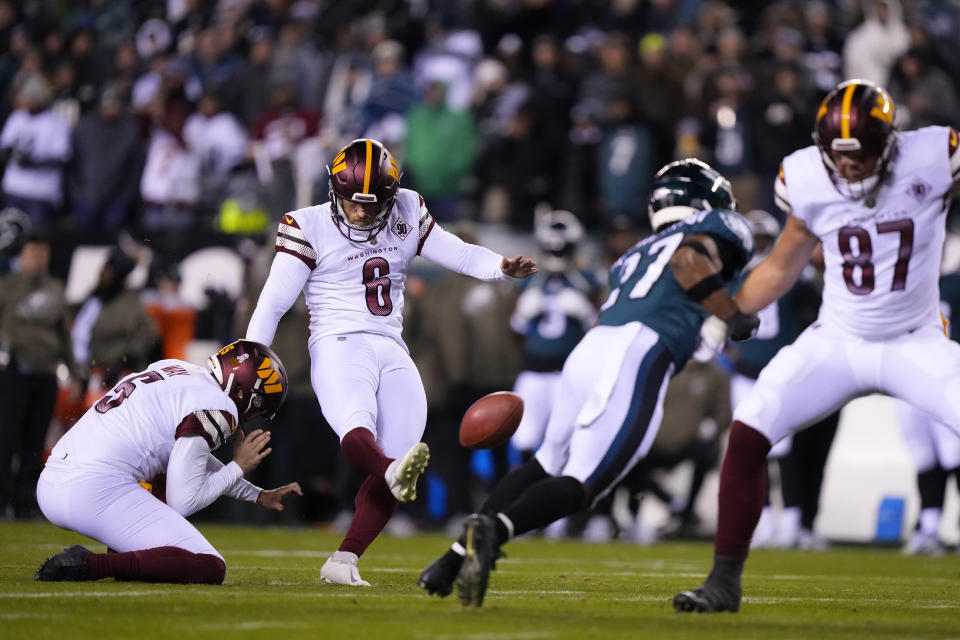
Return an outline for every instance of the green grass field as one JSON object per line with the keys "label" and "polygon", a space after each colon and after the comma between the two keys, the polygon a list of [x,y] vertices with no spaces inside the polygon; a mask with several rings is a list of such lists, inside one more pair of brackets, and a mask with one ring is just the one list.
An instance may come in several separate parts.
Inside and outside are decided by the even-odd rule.
{"label": "green grass field", "polygon": [[464,611],[455,595],[445,599],[427,598],[414,584],[419,571],[445,548],[448,541],[440,536],[377,540],[361,561],[361,574],[375,586],[365,589],[326,585],[319,580],[319,568],[340,539],[333,533],[310,529],[262,529],[201,525],[201,529],[229,562],[226,583],[220,587],[119,583],[108,580],[91,583],[38,583],[32,577],[41,560],[70,544],[84,543],[99,552],[103,546],[45,524],[0,524],[0,639],[40,638],[289,638],[534,640],[560,638],[802,638],[824,640],[831,638],[960,638],[960,557],[905,558],[892,549],[844,548],[821,554],[772,551],[755,552],[747,564],[744,604],[739,614],[676,614],[668,601],[678,589],[696,586],[709,568],[712,550],[708,544],[661,544],[644,548],[624,544],[592,545],[531,539],[512,542],[494,574],[483,609]]}

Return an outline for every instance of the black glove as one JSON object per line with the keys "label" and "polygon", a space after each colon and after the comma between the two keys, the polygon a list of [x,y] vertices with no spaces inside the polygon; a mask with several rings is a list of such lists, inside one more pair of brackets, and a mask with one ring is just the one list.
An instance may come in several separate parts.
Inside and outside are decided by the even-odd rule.
{"label": "black glove", "polygon": [[752,314],[748,315],[744,314],[738,310],[733,316],[726,320],[729,331],[729,338],[738,342],[748,340],[755,336],[760,325],[760,320],[757,316]]}

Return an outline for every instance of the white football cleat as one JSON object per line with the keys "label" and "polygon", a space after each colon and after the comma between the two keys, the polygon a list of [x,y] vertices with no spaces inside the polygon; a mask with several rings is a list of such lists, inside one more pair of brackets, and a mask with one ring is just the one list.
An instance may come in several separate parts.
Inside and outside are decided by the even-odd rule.
{"label": "white football cleat", "polygon": [[370,583],[362,579],[357,568],[358,556],[351,552],[336,551],[330,556],[321,569],[321,577],[326,583],[353,586],[371,587]]}
{"label": "white football cleat", "polygon": [[393,495],[401,502],[407,502],[417,498],[416,484],[419,477],[427,466],[430,457],[429,448],[425,443],[420,442],[413,446],[402,459],[392,461],[386,470],[384,477]]}

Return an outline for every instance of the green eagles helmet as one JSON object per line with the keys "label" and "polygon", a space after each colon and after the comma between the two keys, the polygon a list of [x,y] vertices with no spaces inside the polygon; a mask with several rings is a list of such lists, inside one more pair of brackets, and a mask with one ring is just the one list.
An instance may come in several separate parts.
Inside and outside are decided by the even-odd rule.
{"label": "green eagles helmet", "polygon": [[718,172],[707,164],[697,159],[689,158],[667,164],[655,175],[648,203],[648,211],[652,229],[656,231],[681,220],[699,211],[715,209],[724,209],[735,210],[737,205],[730,182]]}

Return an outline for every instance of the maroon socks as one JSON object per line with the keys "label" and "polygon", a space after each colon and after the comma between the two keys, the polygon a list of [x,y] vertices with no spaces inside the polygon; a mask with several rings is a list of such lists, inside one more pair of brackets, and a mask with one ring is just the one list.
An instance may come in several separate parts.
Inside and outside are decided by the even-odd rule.
{"label": "maroon socks", "polygon": [[752,535],[764,506],[766,491],[766,457],[772,445],[762,433],[736,420],[732,425],[727,449],[720,475],[718,528],[715,541],[715,553],[720,556],[747,557]]}
{"label": "maroon socks", "polygon": [[341,446],[342,454],[348,465],[356,471],[368,474],[382,478],[388,466],[394,460],[386,456],[377,444],[373,433],[368,429],[360,427],[351,430],[341,439]]}
{"label": "maroon socks", "polygon": [[340,551],[351,552],[360,556],[384,528],[398,507],[398,502],[391,492],[384,478],[380,475],[368,475],[357,494],[355,502],[356,510],[345,538],[339,547]]}
{"label": "maroon socks", "polygon": [[191,584],[221,584],[225,576],[225,563],[219,557],[208,554],[197,554],[177,547],[167,546],[129,552],[91,555],[89,559],[89,578],[94,580],[109,577],[126,580]]}

